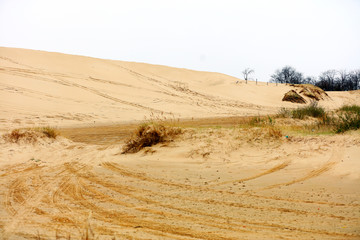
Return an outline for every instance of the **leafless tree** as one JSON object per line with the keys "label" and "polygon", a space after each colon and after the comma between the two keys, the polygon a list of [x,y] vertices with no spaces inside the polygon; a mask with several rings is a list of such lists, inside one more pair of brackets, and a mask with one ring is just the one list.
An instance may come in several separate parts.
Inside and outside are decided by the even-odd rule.
{"label": "leafless tree", "polygon": [[320,75],[319,79],[321,80],[323,79],[329,83],[329,85],[332,85],[333,87],[336,78],[336,74],[337,74],[336,70],[328,70],[324,72]]}
{"label": "leafless tree", "polygon": [[303,83],[303,80],[304,78],[302,73],[296,71],[296,69],[290,66],[286,66],[281,69],[276,70],[276,71],[271,77],[270,81],[273,82],[279,83],[294,84],[299,84]]}
{"label": "leafless tree", "polygon": [[345,86],[347,81],[348,81],[349,73],[345,70],[340,70],[338,71],[338,75],[337,79],[341,87],[344,87]]}
{"label": "leafless tree", "polygon": [[255,72],[253,71],[255,70],[248,68],[247,68],[241,73],[243,73],[244,79],[245,81],[246,79],[246,84],[248,79],[249,79],[249,75]]}
{"label": "leafless tree", "polygon": [[349,73],[349,77],[352,84],[352,90],[355,90],[360,89],[360,69],[356,70],[355,70]]}

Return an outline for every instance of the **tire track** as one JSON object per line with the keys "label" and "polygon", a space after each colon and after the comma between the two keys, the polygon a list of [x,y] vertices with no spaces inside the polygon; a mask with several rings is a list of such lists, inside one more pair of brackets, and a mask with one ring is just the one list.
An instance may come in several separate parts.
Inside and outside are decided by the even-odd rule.
{"label": "tire track", "polygon": [[[85,208],[92,210],[92,216],[96,219],[106,222],[113,223],[125,227],[135,228],[141,224],[141,228],[157,231],[164,233],[168,233],[185,237],[190,237],[200,239],[205,239],[209,240],[216,239],[224,239],[222,240],[235,239],[231,238],[223,237],[217,234],[195,231],[189,228],[184,227],[180,227],[159,222],[155,221],[150,221],[144,218],[141,218],[135,215],[130,215],[125,212],[113,210],[111,211],[107,210],[96,205],[87,200],[84,196],[87,193],[84,193],[85,189],[79,187],[75,187],[72,191],[64,192],[70,195],[77,202]],[[71,190],[71,188],[68,189]]]}
{"label": "tire track", "polygon": [[[53,179],[49,182],[39,186],[29,191],[30,192],[28,196],[24,197],[20,194],[21,197],[18,197],[18,200],[14,199],[14,194],[18,189],[20,185],[26,182],[27,178],[31,175],[31,172],[24,175],[16,179],[14,185],[10,186],[9,192],[6,205],[11,207],[11,200],[19,201],[20,205],[16,208],[18,209],[8,207],[14,210],[10,221],[4,225],[4,240],[17,228],[19,224],[27,218],[30,213],[34,211],[37,206],[42,202],[43,198],[51,192],[57,185],[59,180],[57,178]],[[61,176],[65,169],[64,169],[58,173],[57,177]],[[39,170],[37,168],[35,172],[36,173],[32,173],[33,174],[39,174]],[[44,191],[39,191],[41,189]],[[50,169],[47,170],[50,171]]]}
{"label": "tire track", "polygon": [[[85,199],[95,199],[93,198],[105,199],[112,203],[117,204],[123,207],[134,209],[137,211],[154,215],[157,215],[161,217],[166,217],[167,221],[190,221],[195,224],[199,224],[204,226],[213,227],[223,230],[229,230],[229,231],[242,233],[246,232],[250,232],[249,230],[245,230],[239,229],[243,225],[237,224],[229,223],[225,221],[219,222],[214,220],[208,220],[208,219],[189,216],[182,214],[175,214],[166,210],[170,208],[168,208],[164,211],[157,210],[150,208],[144,206],[140,207],[135,204],[133,204],[115,199],[96,190],[88,184],[83,183],[83,189],[87,189],[85,190],[90,192],[95,195],[86,195],[90,197]],[[154,205],[163,207],[167,207],[167,205],[159,205],[159,202],[151,202],[151,205]],[[142,224],[145,219],[139,219],[137,224]],[[146,200],[147,203],[150,203],[149,200]],[[153,221],[152,223],[157,223]],[[98,197],[101,196],[101,198]]]}
{"label": "tire track", "polygon": [[[346,206],[342,203],[332,202],[327,202],[306,200],[294,199],[275,197],[270,197],[266,196],[258,195],[253,192],[245,192],[236,194],[232,192],[224,190],[220,190],[207,187],[197,186],[185,184],[166,181],[167,180],[147,176],[147,174],[142,172],[138,173],[126,170],[126,168],[116,163],[105,162],[101,164],[103,167],[116,172],[124,176],[133,178],[138,179],[145,182],[152,182],[160,184],[166,186],[170,186],[182,189],[189,190],[196,190],[221,194],[235,195],[240,196],[248,196],[260,199],[279,200],[287,202],[292,202],[308,204],[317,204],[335,206]],[[350,206],[360,206],[360,204],[350,204]]]}
{"label": "tire track", "polygon": [[[140,196],[134,194],[137,190],[124,186],[116,184],[117,185],[107,182],[102,181],[104,180],[99,179],[95,176],[93,176],[87,172],[87,174],[83,175],[80,172],[78,176],[85,179],[89,181],[103,186],[119,193],[136,199],[145,203],[163,207],[166,209],[170,209],[184,212],[184,213],[197,215],[211,218],[212,220],[217,219],[229,220],[231,221],[244,223],[250,225],[248,228],[265,230],[269,228],[276,228],[271,230],[276,232],[276,229],[283,229],[284,231],[291,230],[305,233],[309,233],[325,235],[332,236],[345,236],[349,237],[354,235],[344,233],[332,232],[321,230],[308,229],[298,228],[297,227],[265,222],[251,221],[245,219],[241,219],[228,217],[224,217],[214,214],[207,213],[197,210],[178,207],[175,207],[171,205],[167,205],[157,201],[144,197],[141,193],[144,189],[139,190]],[[161,194],[159,193],[152,193],[155,194]]]}
{"label": "tire track", "polygon": [[[155,238],[164,237],[174,239],[186,239],[190,238],[203,239],[239,239],[230,235],[258,236],[259,230],[262,234],[271,233],[273,237],[283,237],[284,232],[292,231],[293,236],[315,236],[341,238],[355,238],[360,236],[355,234],[343,232],[299,227],[291,223],[286,224],[275,221],[259,221],[235,216],[221,215],[204,210],[211,209],[214,205],[238,208],[252,209],[260,212],[265,211],[278,211],[284,214],[307,215],[315,217],[324,217],[343,220],[357,220],[329,214],[318,215],[312,212],[294,210],[289,212],[287,208],[267,207],[261,207],[258,202],[252,205],[242,203],[241,199],[237,202],[215,200],[209,194],[206,199],[182,196],[182,194],[172,195],[162,191],[153,191],[145,189],[132,187],[116,180],[116,176],[105,172],[101,175],[94,173],[90,165],[78,162],[67,162],[59,170],[59,166],[45,169],[40,175],[40,167],[30,171],[15,180],[10,188],[27,189],[27,193],[10,197],[23,206],[17,207],[10,222],[4,225],[5,233],[5,240],[9,235],[9,230],[13,234],[19,223],[23,222],[31,213],[36,214],[36,212],[51,219],[58,228],[69,226],[66,228],[80,226],[89,210],[93,211],[92,218],[106,225],[115,227],[114,235],[122,229],[130,229],[141,228],[142,232],[149,234]],[[148,176],[143,174],[125,170],[125,179],[132,179],[135,174],[139,181],[145,181],[152,186],[166,182],[165,180],[152,181],[148,182]],[[61,216],[41,210],[45,198],[50,197],[49,208],[60,210]],[[189,188],[175,183],[171,186],[188,191],[207,191],[207,189],[195,186]],[[113,167],[118,168],[117,164],[107,163],[101,167],[107,166],[111,168],[103,168],[113,171]],[[32,182],[25,182],[30,177],[35,177],[39,183],[31,186]],[[221,193],[232,196],[235,200],[237,195],[216,190],[209,193]],[[163,202],[153,198],[152,196],[160,195],[168,201]],[[194,208],[192,202],[204,204],[199,208]],[[209,235],[201,229],[204,228],[213,231]],[[111,204],[111,209],[105,208],[102,203]],[[42,223],[33,223],[40,227]],[[123,201],[121,196],[127,196]],[[57,180],[51,179],[55,175]],[[170,222],[176,222],[175,226]],[[33,195],[38,193],[38,197]]]}
{"label": "tire track", "polygon": [[[203,94],[188,88],[184,89],[177,86],[172,83],[173,81],[163,77],[155,76],[162,79],[166,80],[167,84],[155,78],[144,75],[129,68],[116,64],[105,61],[107,63],[120,68],[128,72],[139,79],[140,78],[144,79],[143,82],[146,83],[151,82],[166,88],[167,89],[171,89],[177,93],[185,94],[185,96],[181,96],[181,98],[186,97],[194,103],[198,103],[201,102],[201,104],[212,108],[216,107],[223,108],[221,107],[242,108],[251,108],[259,110],[261,107],[257,105],[251,104],[235,101],[230,101],[206,94]],[[190,96],[200,98],[195,101]],[[204,101],[205,99],[208,103]]]}
{"label": "tire track", "polygon": [[297,183],[302,182],[321,175],[326,172],[332,169],[340,160],[343,155],[344,151],[343,147],[340,149],[334,149],[330,158],[327,163],[326,163],[319,168],[311,171],[304,176],[300,178],[298,178],[288,182],[276,184],[271,185],[262,189],[262,190],[266,190],[275,188],[283,186],[288,186]]}
{"label": "tire track", "polygon": [[292,161],[288,160],[272,168],[260,173],[253,176],[237,180],[228,181],[212,184],[210,185],[214,186],[218,186],[227,184],[232,183],[238,183],[247,181],[251,180],[267,175],[281,170],[287,167],[291,162]]}
{"label": "tire track", "polygon": [[[143,105],[123,100],[109,95],[101,92],[93,88],[87,87],[80,84],[62,79],[63,78],[72,78],[72,77],[62,74],[45,73],[41,72],[15,68],[6,68],[0,67],[0,71],[10,74],[24,77],[31,78],[48,82],[55,83],[70,87],[75,87],[87,91],[91,93],[110,100],[126,105],[157,113],[165,113],[165,112],[152,108],[143,106]],[[51,77],[52,79],[47,78],[38,76],[39,75],[45,75]],[[169,114],[171,113],[166,113]]]}

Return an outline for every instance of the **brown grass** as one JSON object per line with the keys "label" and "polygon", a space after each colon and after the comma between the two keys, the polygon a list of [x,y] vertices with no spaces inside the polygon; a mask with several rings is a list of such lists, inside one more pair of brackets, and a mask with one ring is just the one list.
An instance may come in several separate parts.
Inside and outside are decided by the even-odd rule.
{"label": "brown grass", "polygon": [[298,92],[303,95],[317,101],[322,100],[326,99],[324,98],[329,98],[328,94],[325,91],[318,87],[311,84],[301,84],[297,85],[291,85],[293,86],[301,88],[302,89]]}
{"label": "brown grass", "polygon": [[25,129],[15,129],[10,132],[3,135],[3,139],[8,142],[13,143],[18,143],[22,142],[27,143],[34,143],[38,141],[38,139],[45,138],[50,138],[55,139],[59,134],[54,128],[48,127],[41,127],[43,128]]}
{"label": "brown grass", "polygon": [[56,138],[59,134],[59,132],[53,128],[48,126],[47,127],[43,127],[38,129],[38,131],[42,132],[45,135],[49,138],[51,138],[56,139]]}
{"label": "brown grass", "polygon": [[183,131],[179,128],[171,126],[168,126],[162,123],[161,124],[151,122],[153,123],[146,123],[139,126],[135,131],[132,137],[129,138],[125,143],[122,153],[135,153],[146,147],[149,147],[161,143],[173,140],[174,137]]}
{"label": "brown grass", "polygon": [[300,95],[295,91],[293,90],[291,90],[285,94],[282,100],[283,101],[287,101],[295,103],[300,103],[305,104],[306,102],[306,100]]}
{"label": "brown grass", "polygon": [[277,128],[273,127],[269,127],[268,130],[268,135],[270,138],[279,139],[283,136],[284,136],[281,130]]}
{"label": "brown grass", "polygon": [[13,143],[18,143],[22,141],[22,142],[31,143],[36,142],[39,136],[40,135],[36,132],[35,131],[31,131],[16,129],[8,133],[3,135],[3,137],[5,140],[5,141]]}

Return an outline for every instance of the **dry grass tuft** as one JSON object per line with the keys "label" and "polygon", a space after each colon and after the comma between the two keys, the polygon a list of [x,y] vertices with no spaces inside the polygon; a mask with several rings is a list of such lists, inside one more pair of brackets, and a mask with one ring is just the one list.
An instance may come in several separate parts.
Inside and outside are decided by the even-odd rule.
{"label": "dry grass tuft", "polygon": [[281,130],[277,128],[271,127],[269,127],[268,130],[268,135],[270,138],[279,139],[283,136],[283,134]]}
{"label": "dry grass tuft", "polygon": [[162,123],[161,124],[152,122],[150,123],[146,123],[139,126],[135,131],[133,136],[125,142],[122,153],[135,153],[146,147],[149,147],[161,143],[173,140],[174,137],[183,131],[179,128],[171,126],[168,126]]}
{"label": "dry grass tuft", "polygon": [[306,100],[300,95],[295,91],[293,90],[291,90],[285,94],[282,100],[283,101],[289,101],[289,102],[305,104],[306,102]]}
{"label": "dry grass tuft", "polygon": [[50,138],[54,139],[59,135],[57,131],[53,128],[49,127],[42,127],[44,128],[26,129],[15,129],[10,132],[3,135],[3,139],[8,142],[13,143],[18,143],[22,142],[27,143],[34,143],[38,141],[38,139],[45,138]]}
{"label": "dry grass tuft", "polygon": [[58,130],[57,132],[54,128],[47,126],[48,127],[39,128],[40,133],[41,132],[49,138],[57,139],[55,138],[59,135]]}
{"label": "dry grass tuft", "polygon": [[17,143],[22,142],[31,143],[36,142],[39,136],[39,134],[38,133],[34,131],[31,131],[25,130],[16,129],[11,132],[3,135],[4,140],[11,143]]}
{"label": "dry grass tuft", "polygon": [[302,89],[298,92],[303,95],[317,101],[327,99],[325,98],[329,98],[328,94],[325,91],[318,87],[311,84],[301,84],[297,85],[293,85],[291,86],[299,87]]}

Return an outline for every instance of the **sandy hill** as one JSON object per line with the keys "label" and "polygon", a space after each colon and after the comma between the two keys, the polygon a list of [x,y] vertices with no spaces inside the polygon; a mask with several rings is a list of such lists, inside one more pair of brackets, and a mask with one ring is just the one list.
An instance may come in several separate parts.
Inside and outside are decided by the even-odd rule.
{"label": "sandy hill", "polygon": [[[227,75],[139,63],[116,61],[22,49],[0,48],[0,239],[8,240],[43,239],[146,239],[180,240],[191,239],[207,240],[270,239],[360,239],[360,130],[337,134],[333,133],[329,126],[323,126],[313,119],[275,118],[242,125],[237,120],[258,119],[235,117],[275,113],[282,107],[295,108],[304,104],[281,101],[288,92],[292,100],[302,98],[307,105],[313,97],[319,99],[319,103],[329,109],[360,102],[360,91],[326,93],[310,85],[294,86],[247,82]],[[181,129],[169,129],[180,133],[175,138],[141,150],[136,153],[122,153],[131,132],[138,127],[137,121],[151,114],[155,115],[194,118],[179,122]],[[51,128],[40,128],[41,124],[59,127],[60,136],[51,139]],[[31,129],[20,129],[30,126],[36,127]]]}
{"label": "sandy hill", "polygon": [[[271,84],[250,82],[247,84],[242,80],[220,73],[195,71],[164,66],[130,62],[108,60],[49,52],[1,47],[0,52],[0,108],[2,113],[0,121],[3,128],[21,126],[48,124],[58,126],[94,123],[113,123],[137,120],[142,120],[151,113],[158,114],[172,114],[177,118],[190,118],[268,114],[275,113],[281,106],[293,107],[298,105],[280,101],[284,94],[293,87]],[[359,94],[341,93],[330,93],[331,99],[322,102],[328,107],[341,105],[345,102],[354,102]]]}

